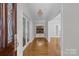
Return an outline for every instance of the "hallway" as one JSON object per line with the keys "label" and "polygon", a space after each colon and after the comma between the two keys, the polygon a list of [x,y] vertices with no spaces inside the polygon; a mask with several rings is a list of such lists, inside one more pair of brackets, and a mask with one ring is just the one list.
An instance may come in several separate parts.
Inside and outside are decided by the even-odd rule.
{"label": "hallway", "polygon": [[[16,30],[18,30],[17,40],[19,44],[18,43],[17,51],[17,55],[32,56],[59,56],[61,55],[61,51],[60,47],[61,48],[60,44],[61,38],[60,39],[61,35],[61,11],[60,7],[61,9],[61,4],[51,4],[53,3],[49,4],[50,3],[45,4],[41,3],[42,4],[37,3],[39,4],[18,4],[18,9],[17,7],[18,11],[17,9],[18,13],[18,19],[20,19],[16,22],[18,22],[18,26],[16,27],[20,27]],[[23,8],[23,9],[21,8],[22,6]]]}
{"label": "hallway", "polygon": [[[36,37],[38,38],[34,38],[33,42],[28,45],[25,49],[24,52],[24,56],[47,56],[51,55],[52,57],[52,55],[56,56],[60,56],[60,48],[56,48],[56,47],[60,47],[59,44],[59,42],[57,38],[53,38],[55,39],[49,43],[48,42],[46,38],[44,37]],[[52,43],[53,43],[53,44],[52,45]]]}

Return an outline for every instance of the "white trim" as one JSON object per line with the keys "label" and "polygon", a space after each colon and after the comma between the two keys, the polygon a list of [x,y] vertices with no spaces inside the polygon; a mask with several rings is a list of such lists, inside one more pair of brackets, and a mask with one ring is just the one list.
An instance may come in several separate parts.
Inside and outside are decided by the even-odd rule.
{"label": "white trim", "polygon": [[25,49],[34,39],[32,39],[28,42],[26,42],[26,44],[23,48],[23,52]]}
{"label": "white trim", "polygon": [[29,20],[28,16],[26,16],[23,12],[23,16],[28,22]]}
{"label": "white trim", "polygon": [[44,34],[36,34],[36,37],[45,37]]}
{"label": "white trim", "polygon": [[27,20],[28,21],[32,21],[30,17],[28,17],[23,11],[23,18],[24,16]]}

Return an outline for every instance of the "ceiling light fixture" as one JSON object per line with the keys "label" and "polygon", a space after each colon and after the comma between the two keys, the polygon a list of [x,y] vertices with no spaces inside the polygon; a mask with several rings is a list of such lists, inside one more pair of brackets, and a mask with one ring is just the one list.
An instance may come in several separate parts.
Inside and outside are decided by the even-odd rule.
{"label": "ceiling light fixture", "polygon": [[43,12],[40,8],[37,13],[38,16],[42,16],[43,14]]}

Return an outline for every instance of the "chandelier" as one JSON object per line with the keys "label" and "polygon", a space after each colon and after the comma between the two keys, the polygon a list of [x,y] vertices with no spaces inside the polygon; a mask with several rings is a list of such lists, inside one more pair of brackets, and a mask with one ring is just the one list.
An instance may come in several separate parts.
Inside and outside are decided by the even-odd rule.
{"label": "chandelier", "polygon": [[42,16],[43,14],[43,12],[40,8],[37,12],[38,17],[39,16]]}

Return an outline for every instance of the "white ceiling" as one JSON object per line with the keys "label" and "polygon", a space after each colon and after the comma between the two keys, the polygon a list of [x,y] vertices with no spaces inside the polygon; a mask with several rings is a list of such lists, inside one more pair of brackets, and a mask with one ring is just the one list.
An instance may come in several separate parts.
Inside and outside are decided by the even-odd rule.
{"label": "white ceiling", "polygon": [[[47,21],[53,18],[61,12],[61,4],[57,3],[27,3],[23,5],[24,9],[22,10],[24,10],[24,14],[30,18],[34,21],[35,20],[47,20]],[[39,9],[41,9],[43,13],[43,15],[42,16],[38,16],[37,13]]]}

